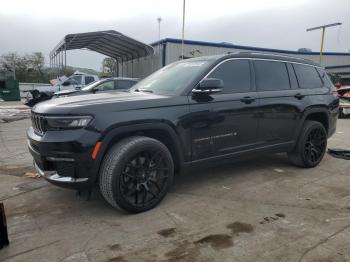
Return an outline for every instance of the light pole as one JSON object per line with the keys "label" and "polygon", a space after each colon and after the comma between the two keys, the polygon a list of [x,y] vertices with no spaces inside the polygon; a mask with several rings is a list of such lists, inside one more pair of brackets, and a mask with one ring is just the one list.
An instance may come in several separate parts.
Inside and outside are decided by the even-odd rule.
{"label": "light pole", "polygon": [[324,43],[325,31],[326,28],[329,27],[337,26],[343,24],[338,22],[339,23],[336,23],[328,24],[316,27],[306,29],[307,32],[315,30],[322,29],[321,42],[320,52],[320,56],[319,61],[320,59],[320,64],[322,64],[322,59]]}
{"label": "light pole", "polygon": [[184,58],[184,39],[185,23],[185,0],[183,0],[183,14],[182,29],[182,38],[181,51],[181,55],[183,61]]}
{"label": "light pole", "polygon": [[159,66],[160,64],[159,68],[160,68],[162,64],[161,59],[162,59],[161,54],[161,47],[160,38],[161,40],[160,36],[161,28],[160,29],[162,18],[160,17],[157,18],[158,24],[158,46],[157,50],[158,48],[159,62]]}
{"label": "light pole", "polygon": [[160,41],[160,35],[161,29],[160,31],[161,28],[160,27],[162,19],[163,18],[159,17],[157,18],[158,24],[158,41]]}

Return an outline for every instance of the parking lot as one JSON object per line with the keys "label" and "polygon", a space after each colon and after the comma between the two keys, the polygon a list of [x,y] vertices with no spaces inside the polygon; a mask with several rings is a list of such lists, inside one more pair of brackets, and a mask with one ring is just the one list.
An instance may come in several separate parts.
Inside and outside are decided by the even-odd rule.
{"label": "parking lot", "polygon": [[[133,215],[112,209],[95,190],[90,201],[78,196],[75,192],[50,185],[42,179],[33,177],[32,161],[26,147],[25,129],[31,124],[28,119],[0,124],[0,201],[4,202],[8,223],[10,245],[0,251],[0,261],[320,261],[350,261],[350,161],[332,158],[328,154],[319,167],[312,169],[301,169],[289,165],[284,154],[267,156],[238,163],[201,170],[176,177],[172,190],[158,207],[145,213]],[[350,119],[340,119],[338,123],[337,133],[329,140],[329,147],[338,147],[350,149]]]}

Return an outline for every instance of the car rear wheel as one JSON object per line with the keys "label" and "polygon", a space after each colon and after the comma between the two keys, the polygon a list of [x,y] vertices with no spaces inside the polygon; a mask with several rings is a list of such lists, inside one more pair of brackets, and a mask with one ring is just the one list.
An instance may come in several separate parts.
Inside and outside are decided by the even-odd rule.
{"label": "car rear wheel", "polygon": [[123,209],[134,213],[146,211],[156,206],[165,196],[172,183],[174,175],[174,166],[171,154],[166,146],[159,141],[148,137],[135,136],[135,137],[126,138],[115,145],[109,150],[104,158],[100,171],[99,184],[101,192],[106,201],[114,207]]}
{"label": "car rear wheel", "polygon": [[295,149],[291,152],[288,153],[288,158],[291,163],[298,166],[308,168],[315,167],[320,163],[323,158],[326,151],[327,145],[327,133],[324,127],[321,123],[314,121],[305,121],[303,128],[296,145]]}

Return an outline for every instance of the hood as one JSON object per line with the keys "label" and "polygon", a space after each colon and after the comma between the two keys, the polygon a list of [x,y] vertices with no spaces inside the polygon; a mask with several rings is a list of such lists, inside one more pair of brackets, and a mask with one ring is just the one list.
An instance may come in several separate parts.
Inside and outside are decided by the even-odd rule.
{"label": "hood", "polygon": [[115,92],[111,93],[89,94],[81,96],[58,97],[38,104],[33,107],[31,111],[41,114],[86,114],[88,113],[93,114],[96,112],[106,112],[130,110],[141,108],[159,106],[166,105],[167,96],[158,95],[144,92]]}
{"label": "hood", "polygon": [[54,95],[57,96],[61,96],[68,95],[73,93],[80,92],[80,90],[63,90],[61,91],[55,92]]}

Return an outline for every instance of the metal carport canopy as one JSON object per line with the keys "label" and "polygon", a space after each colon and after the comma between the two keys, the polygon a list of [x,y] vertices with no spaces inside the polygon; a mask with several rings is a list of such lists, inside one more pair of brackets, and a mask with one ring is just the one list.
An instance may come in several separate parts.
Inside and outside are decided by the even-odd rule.
{"label": "metal carport canopy", "polygon": [[71,34],[66,35],[62,41],[51,51],[50,56],[53,57],[57,56],[61,52],[65,52],[66,50],[81,49],[86,49],[97,52],[102,54],[116,59],[120,61],[127,61],[150,55],[154,53],[153,47],[152,47],[113,30],[108,30],[106,31],[100,31],[83,33]]}

